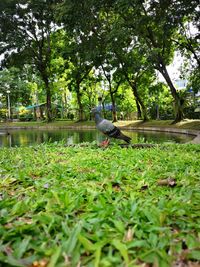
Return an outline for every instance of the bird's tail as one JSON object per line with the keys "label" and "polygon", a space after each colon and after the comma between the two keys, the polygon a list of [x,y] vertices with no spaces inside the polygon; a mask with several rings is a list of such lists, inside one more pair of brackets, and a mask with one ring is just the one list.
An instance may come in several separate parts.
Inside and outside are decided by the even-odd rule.
{"label": "bird's tail", "polygon": [[119,139],[121,139],[128,143],[129,145],[131,141],[131,138],[130,137],[125,135],[121,133],[119,137]]}

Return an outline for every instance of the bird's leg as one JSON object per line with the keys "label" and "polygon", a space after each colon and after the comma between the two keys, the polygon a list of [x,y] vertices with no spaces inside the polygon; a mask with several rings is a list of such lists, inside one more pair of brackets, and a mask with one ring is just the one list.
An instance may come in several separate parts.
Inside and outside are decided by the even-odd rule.
{"label": "bird's leg", "polygon": [[103,143],[102,141],[100,145],[102,147],[107,147],[109,145],[110,141],[107,137],[105,141],[104,139]]}
{"label": "bird's leg", "polygon": [[105,147],[107,147],[109,145],[110,141],[108,138],[105,140]]}
{"label": "bird's leg", "polygon": [[99,146],[104,147],[107,141],[107,139],[103,141],[99,144],[101,145]]}

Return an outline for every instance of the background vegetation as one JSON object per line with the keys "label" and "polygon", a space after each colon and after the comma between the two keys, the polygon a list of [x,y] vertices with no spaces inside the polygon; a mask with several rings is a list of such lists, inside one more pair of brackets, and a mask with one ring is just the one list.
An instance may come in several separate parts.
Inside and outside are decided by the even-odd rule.
{"label": "background vegetation", "polygon": [[[5,119],[7,110],[7,91],[10,91],[11,109],[11,117],[23,120],[40,119],[46,118],[49,122],[57,117],[82,120],[91,119],[89,112],[91,106],[102,104],[106,111],[112,111],[112,118],[115,122],[118,118],[126,119],[141,118],[145,121],[150,118],[173,119],[176,123],[185,116],[189,118],[198,118],[200,113],[194,111],[198,105],[195,99],[195,95],[199,89],[199,22],[198,1],[157,1],[153,0],[141,1],[114,0],[110,1],[85,0],[81,2],[77,0],[57,0],[46,1],[28,0],[6,0],[0,2],[0,8],[1,66],[0,77],[1,109],[0,117]],[[177,91],[173,80],[170,76],[167,67],[173,61],[175,53],[181,54],[184,58],[184,64],[181,78],[189,81],[184,91]],[[160,82],[158,75],[162,76],[165,83]]]}

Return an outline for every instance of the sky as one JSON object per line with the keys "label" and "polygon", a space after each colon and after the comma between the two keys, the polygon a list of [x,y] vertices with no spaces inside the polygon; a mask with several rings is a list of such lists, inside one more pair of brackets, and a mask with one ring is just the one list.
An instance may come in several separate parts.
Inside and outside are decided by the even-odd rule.
{"label": "sky", "polygon": [[[173,63],[168,66],[167,65],[167,69],[172,80],[173,81],[178,80],[180,77],[180,69],[184,61],[183,57],[181,57],[176,51],[174,58]],[[160,81],[164,82],[165,81],[162,75],[159,73],[158,77]]]}

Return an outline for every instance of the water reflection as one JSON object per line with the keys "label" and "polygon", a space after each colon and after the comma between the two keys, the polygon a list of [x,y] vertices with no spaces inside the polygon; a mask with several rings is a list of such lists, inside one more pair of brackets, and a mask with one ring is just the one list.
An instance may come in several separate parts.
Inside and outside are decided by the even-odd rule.
{"label": "water reflection", "polygon": [[[0,135],[0,147],[28,146],[36,144],[54,142],[58,141],[62,141],[67,144],[76,144],[84,142],[90,142],[95,141],[100,142],[106,138],[102,134],[95,130],[70,130],[66,129],[46,130],[35,129],[33,130],[10,130],[10,135]],[[180,134],[163,133],[153,132],[146,132],[126,131],[122,131],[126,134],[132,138],[132,143],[145,142],[162,143],[167,142],[180,143],[184,143],[190,141],[193,137],[188,135]],[[115,143],[115,140],[111,141]]]}

